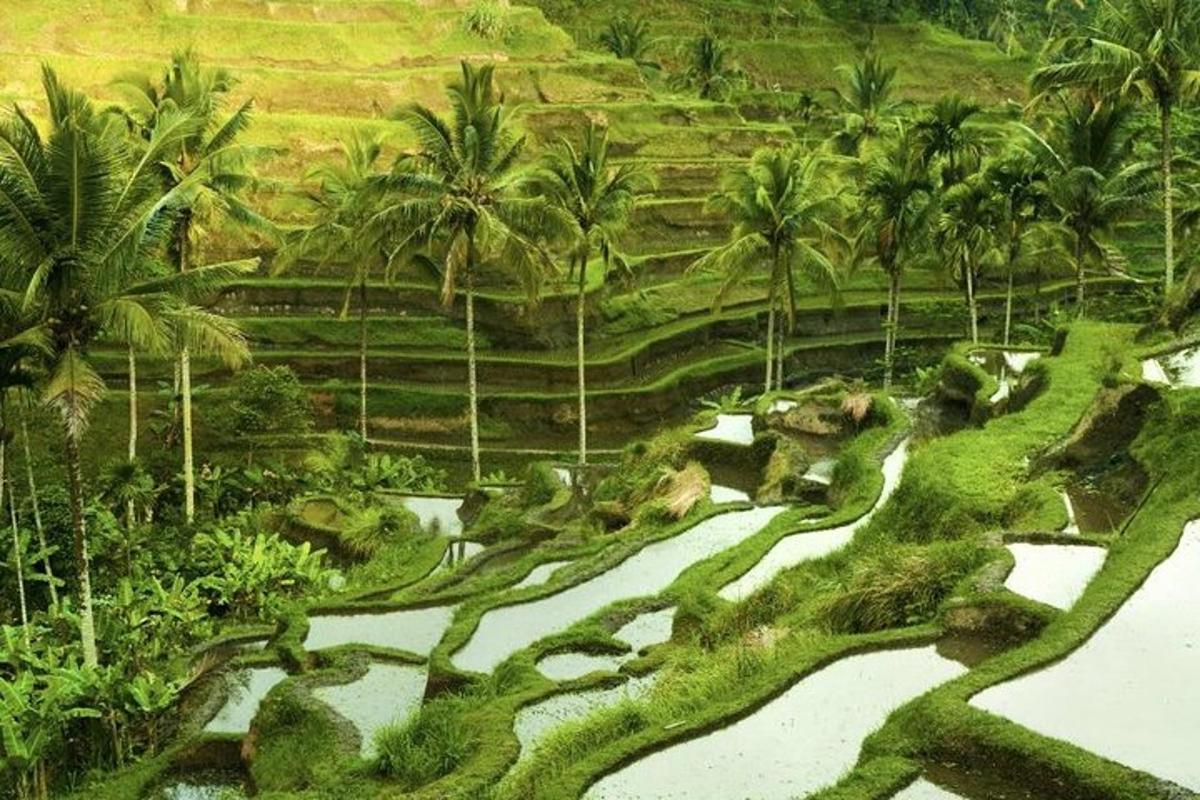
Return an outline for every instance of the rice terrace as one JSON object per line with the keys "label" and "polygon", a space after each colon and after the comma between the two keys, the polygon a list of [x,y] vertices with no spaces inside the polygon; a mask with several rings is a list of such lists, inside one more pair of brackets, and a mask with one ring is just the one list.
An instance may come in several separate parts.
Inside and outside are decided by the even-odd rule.
{"label": "rice terrace", "polygon": [[2,0],[0,29],[0,800],[1176,800],[1200,797],[1200,0]]}

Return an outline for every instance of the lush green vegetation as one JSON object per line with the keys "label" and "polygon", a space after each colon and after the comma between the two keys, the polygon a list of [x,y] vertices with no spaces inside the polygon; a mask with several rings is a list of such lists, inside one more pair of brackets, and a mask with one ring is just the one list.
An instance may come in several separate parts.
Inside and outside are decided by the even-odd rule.
{"label": "lush green vegetation", "polygon": [[[164,798],[180,780],[277,799],[375,797],[572,800],[629,763],[734,724],[847,656],[931,644],[963,674],[898,708],[815,797],[883,800],[924,774],[975,800],[997,791],[1117,800],[1179,796],[1164,780],[969,705],[976,693],[1069,657],[1124,605],[1196,517],[1200,400],[1171,362],[1200,332],[1199,6],[1162,0],[1113,0],[1096,9],[1019,0],[634,3],[188,0],[114,0],[101,8],[54,0],[12,0],[0,36],[0,236],[0,799]],[[1104,547],[1105,565],[1065,609],[1005,587],[1020,565],[1011,544]],[[643,649],[626,629],[666,614],[670,625]],[[529,716],[562,701],[569,710],[529,740]],[[466,654],[505,642],[486,672]],[[600,665],[555,676],[554,659]]]}

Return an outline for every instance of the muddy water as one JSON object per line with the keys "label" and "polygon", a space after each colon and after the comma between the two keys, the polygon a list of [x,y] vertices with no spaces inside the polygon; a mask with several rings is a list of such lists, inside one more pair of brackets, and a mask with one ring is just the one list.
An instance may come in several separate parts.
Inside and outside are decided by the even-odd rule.
{"label": "muddy water", "polygon": [[1200,759],[1195,754],[1200,735],[1200,612],[1200,525],[1200,520],[1187,524],[1177,550],[1157,568],[1116,614],[1076,651],[1047,668],[985,690],[969,701],[975,706],[1010,719],[1043,734],[1070,742],[1122,764],[1175,782],[1197,792],[1200,788]]}
{"label": "muddy water", "polygon": [[1200,347],[1195,347],[1143,362],[1143,378],[1149,382],[1165,384],[1178,388],[1200,388]]}
{"label": "muddy water", "polygon": [[169,781],[150,794],[150,800],[243,800],[248,797],[244,783],[237,774],[210,773],[205,772]]}
{"label": "muddy water", "polygon": [[463,526],[457,512],[463,501],[461,497],[447,497],[412,495],[394,495],[386,495],[392,501],[404,506],[416,515],[422,527],[432,532],[451,537],[455,537],[461,534]]}
{"label": "muddy water", "polygon": [[864,516],[853,522],[833,528],[793,534],[780,540],[747,572],[721,589],[719,593],[723,599],[735,601],[750,594],[767,583],[778,573],[804,561],[822,557],[843,547],[850,542],[855,532],[866,525],[877,511],[890,497],[898,485],[908,453],[908,440],[904,440],[884,461],[882,468],[884,481],[882,490],[874,505]]}
{"label": "muddy water", "polygon": [[531,586],[540,585],[548,581],[557,570],[573,562],[570,561],[553,561],[541,564],[533,568],[527,576],[518,583],[514,585],[513,589],[522,589]]}
{"label": "muddy water", "polygon": [[754,440],[754,434],[752,426],[753,416],[746,414],[719,414],[714,427],[696,434],[696,438],[742,445],[751,445]]}
{"label": "muddy water", "polygon": [[671,638],[675,607],[664,609],[639,615],[614,633],[615,638],[630,645],[634,653],[638,653],[653,645],[664,643]]}
{"label": "muddy water", "polygon": [[923,778],[919,778],[894,796],[894,800],[962,800],[961,796],[943,788]]}
{"label": "muddy water", "polygon": [[1003,585],[1011,591],[1037,601],[1065,610],[1073,605],[1102,566],[1107,555],[1107,548],[1076,545],[1014,543],[1006,546],[1017,562]]}
{"label": "muddy water", "polygon": [[393,722],[403,721],[419,708],[425,692],[427,674],[424,668],[411,665],[380,663],[372,663],[363,677],[349,684],[320,687],[314,690],[313,694],[355,725],[362,738],[361,751],[364,758],[370,757],[374,751],[374,736],[379,729]]}
{"label": "muddy water", "polygon": [[751,497],[745,492],[734,488],[713,484],[710,490],[710,498],[714,504],[719,504],[741,502],[749,502]]}
{"label": "muddy water", "polygon": [[244,733],[248,731],[262,699],[272,688],[287,677],[287,672],[277,667],[268,667],[242,670],[230,674],[227,678],[228,697],[224,705],[212,719],[204,727],[204,732],[215,733]]}
{"label": "muddy water", "polygon": [[304,642],[305,648],[311,651],[347,644],[362,644],[406,650],[421,655],[428,655],[439,640],[452,619],[454,611],[452,607],[439,606],[429,608],[400,610],[391,612],[318,616],[310,618],[310,630]]}
{"label": "muddy water", "polygon": [[541,702],[522,708],[515,717],[514,730],[521,747],[520,758],[524,758],[531,754],[538,744],[557,727],[564,723],[580,719],[603,708],[611,707],[627,699],[636,699],[649,691],[657,680],[656,673],[647,676],[632,678],[617,686],[603,689],[555,695]]}
{"label": "muddy water", "polygon": [[883,651],[846,657],[803,679],[753,713],[724,728],[649,755],[600,780],[585,793],[585,800],[792,800],[834,783],[856,762],[863,739],[882,724],[892,710],[937,685],[965,673],[965,667],[941,657],[930,647]]}
{"label": "muddy water", "polygon": [[779,506],[724,513],[707,519],[687,530],[668,539],[648,545],[613,568],[583,583],[532,602],[497,608],[485,613],[470,640],[452,656],[452,662],[461,669],[487,673],[510,655],[548,635],[561,631],[618,600],[656,595],[668,587],[685,569],[737,543],[766,525],[783,510]]}
{"label": "muddy water", "polygon": [[625,661],[629,660],[631,654],[615,655],[596,655],[584,653],[571,652],[549,655],[537,661],[537,669],[548,678],[555,681],[570,681],[595,672],[617,672]]}

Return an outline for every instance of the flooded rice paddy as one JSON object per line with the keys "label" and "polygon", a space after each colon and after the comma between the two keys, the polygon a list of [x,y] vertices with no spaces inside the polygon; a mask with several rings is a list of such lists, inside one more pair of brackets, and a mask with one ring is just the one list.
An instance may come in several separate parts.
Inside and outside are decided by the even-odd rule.
{"label": "flooded rice paddy", "polygon": [[309,632],[304,642],[306,650],[319,650],[347,644],[355,644],[399,649],[427,656],[441,638],[453,616],[454,607],[436,606],[434,607],[373,613],[324,615],[311,617]]}
{"label": "flooded rice paddy", "polygon": [[630,654],[614,655],[596,655],[584,653],[570,652],[546,656],[537,662],[537,669],[548,678],[555,681],[571,681],[595,672],[618,672],[622,664],[630,659]]}
{"label": "flooded rice paddy", "polygon": [[737,797],[758,800],[793,800],[833,783],[857,761],[862,740],[882,724],[892,710],[930,689],[965,672],[963,665],[940,657],[932,646],[917,648],[881,651],[845,657],[806,677],[756,711],[726,727],[651,754],[601,779],[585,793],[586,800],[726,800]]}
{"label": "flooded rice paddy", "polygon": [[961,796],[939,786],[923,778],[919,778],[894,796],[894,800],[962,800]]}
{"label": "flooded rice paddy", "polygon": [[580,584],[532,602],[496,608],[485,613],[470,640],[452,656],[452,661],[460,669],[487,673],[512,654],[546,636],[563,630],[618,600],[652,596],[664,590],[688,567],[738,543],[767,524],[784,509],[780,507],[766,507],[725,513],[711,517],[672,537],[646,546],[613,568]]}
{"label": "flooded rice paddy", "polygon": [[391,723],[404,720],[420,707],[426,687],[427,673],[425,668],[412,665],[383,663],[371,663],[365,676],[347,684],[319,687],[312,692],[318,699],[327,704],[353,724],[361,736],[361,753],[365,758],[372,756],[374,736],[379,729]]}
{"label": "flooded rice paddy", "polygon": [[971,699],[974,706],[1007,718],[1044,735],[1061,739],[1133,768],[1145,771],[1200,792],[1200,758],[1195,757],[1200,734],[1200,618],[1200,580],[1200,520],[1187,524],[1178,548],[1089,640],[1064,659],[1041,670],[992,687]]}
{"label": "flooded rice paddy", "polygon": [[821,557],[837,550],[849,543],[856,531],[868,524],[873,515],[890,497],[898,485],[908,454],[908,439],[898,445],[883,461],[883,486],[877,501],[868,512],[855,521],[832,528],[792,534],[778,541],[750,570],[721,589],[719,593],[723,599],[734,601],[749,595],[768,582],[778,573],[804,561]]}
{"label": "flooded rice paddy", "polygon": [[601,709],[611,707],[624,701],[636,699],[646,694],[658,680],[657,674],[653,673],[646,676],[631,678],[617,686],[580,692],[562,693],[518,710],[514,722],[514,730],[521,747],[521,759],[525,758],[535,750],[538,744],[562,724],[580,719]]}
{"label": "flooded rice paddy", "polygon": [[427,495],[393,495],[385,495],[391,501],[403,506],[415,514],[423,528],[432,532],[451,537],[457,537],[463,531],[463,525],[457,513],[463,502],[462,497],[446,497]]}
{"label": "flooded rice paddy", "polygon": [[1006,546],[1015,559],[1015,566],[1003,584],[1011,591],[1042,603],[1064,610],[1073,606],[1106,560],[1107,548],[1077,545],[1014,543]]}
{"label": "flooded rice paddy", "polygon": [[225,678],[228,695],[224,704],[218,712],[204,727],[204,732],[224,734],[242,734],[248,731],[262,699],[275,686],[287,677],[287,672],[277,666],[234,671]]}
{"label": "flooded rice paddy", "polygon": [[534,567],[526,577],[513,586],[514,589],[520,589],[543,584],[549,580],[557,570],[573,562],[564,560],[547,562]]}
{"label": "flooded rice paddy", "polygon": [[1143,379],[1148,382],[1166,385],[1176,388],[1200,388],[1200,347],[1193,347],[1162,356],[1145,360],[1142,365]]}
{"label": "flooded rice paddy", "polygon": [[753,419],[752,415],[746,414],[719,414],[714,427],[696,434],[696,438],[739,445],[750,445],[754,442]]}

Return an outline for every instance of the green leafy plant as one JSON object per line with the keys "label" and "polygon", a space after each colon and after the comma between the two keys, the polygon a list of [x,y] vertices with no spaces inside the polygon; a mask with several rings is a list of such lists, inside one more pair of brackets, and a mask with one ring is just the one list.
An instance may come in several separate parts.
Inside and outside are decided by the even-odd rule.
{"label": "green leafy plant", "polygon": [[224,613],[243,618],[271,619],[279,614],[287,600],[327,585],[333,573],[323,566],[324,550],[312,551],[308,543],[293,546],[275,534],[258,533],[250,536],[235,527],[198,534],[195,539],[193,554],[204,570],[204,576],[198,580],[198,585],[214,613]]}
{"label": "green leafy plant", "polygon": [[509,19],[510,9],[507,0],[475,0],[463,14],[462,23],[463,29],[470,34],[487,40],[496,41],[505,39],[510,31]]}

